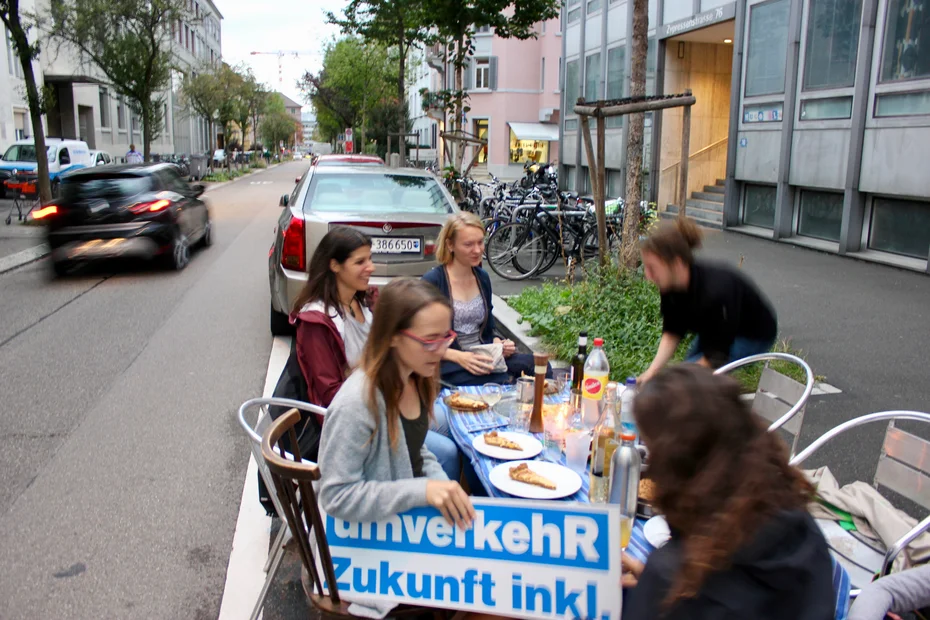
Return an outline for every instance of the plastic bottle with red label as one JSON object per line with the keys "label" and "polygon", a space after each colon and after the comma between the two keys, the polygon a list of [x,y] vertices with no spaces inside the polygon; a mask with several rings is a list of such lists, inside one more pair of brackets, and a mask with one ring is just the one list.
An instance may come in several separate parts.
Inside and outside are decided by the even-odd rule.
{"label": "plastic bottle with red label", "polygon": [[585,425],[589,428],[593,428],[600,416],[602,403],[609,375],[609,363],[603,348],[603,338],[594,338],[594,348],[588,356],[584,366],[584,376],[582,382],[582,414]]}

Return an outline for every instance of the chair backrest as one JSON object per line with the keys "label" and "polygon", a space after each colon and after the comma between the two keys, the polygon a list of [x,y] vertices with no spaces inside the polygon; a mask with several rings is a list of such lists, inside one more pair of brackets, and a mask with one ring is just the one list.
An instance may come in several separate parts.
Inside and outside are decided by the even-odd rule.
{"label": "chair backrest", "polygon": [[895,426],[895,421],[891,420],[888,425],[874,480],[875,485],[881,485],[917,503],[926,509],[930,509],[930,455],[930,442],[905,431]]}
{"label": "chair backrest", "polygon": [[[813,388],[814,379],[813,372],[805,361],[794,355],[783,353],[769,353],[747,357],[730,363],[717,370],[714,374],[724,374],[755,363],[765,362],[756,392],[753,399],[752,411],[769,423],[768,431],[782,430],[791,436],[790,454],[795,455],[808,399]],[[804,371],[806,376],[806,383],[802,384],[771,368],[770,361],[779,360],[799,365]]]}
{"label": "chair backrest", "polygon": [[[332,559],[326,538],[324,524],[313,485],[321,476],[317,465],[300,461],[299,447],[294,455],[290,455],[285,451],[281,439],[286,436],[290,436],[290,445],[297,446],[295,427],[301,422],[298,410],[291,410],[272,422],[263,435],[261,448],[264,459],[267,463],[282,510],[280,514],[284,516],[297,544],[300,557],[309,576],[312,588],[320,595],[324,594],[323,583],[328,587],[330,599],[334,605],[339,605],[340,601]],[[316,562],[311,536],[315,537],[316,551],[319,555],[322,576]]]}

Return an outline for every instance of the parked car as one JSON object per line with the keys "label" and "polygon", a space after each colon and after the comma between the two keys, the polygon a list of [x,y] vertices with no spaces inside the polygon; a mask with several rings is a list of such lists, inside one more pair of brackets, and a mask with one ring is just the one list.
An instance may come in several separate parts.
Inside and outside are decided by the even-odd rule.
{"label": "parked car", "polygon": [[344,166],[348,165],[375,166],[385,166],[384,160],[378,156],[357,154],[330,154],[328,155],[321,155],[317,157],[313,165],[318,166]]}
{"label": "parked car", "polygon": [[129,258],[161,258],[170,269],[181,270],[188,264],[192,247],[199,245],[206,247],[212,244],[212,224],[207,206],[199,199],[206,188],[202,185],[190,185],[181,177],[173,164],[165,163],[149,164],[122,164],[74,172],[61,179],[61,196],[53,203],[33,212],[34,218],[45,224],[54,273],[60,276],[77,263],[104,259]]}
{"label": "parked car", "polygon": [[92,166],[97,166],[108,165],[114,162],[113,161],[109,153],[102,151],[92,150],[90,151],[91,163]]}
{"label": "parked car", "polygon": [[371,281],[372,286],[382,286],[397,276],[420,276],[435,265],[435,242],[442,225],[450,215],[458,211],[455,201],[433,174],[413,169],[389,169],[382,166],[317,166],[309,169],[299,180],[292,193],[281,197],[280,204],[284,208],[279,219],[269,257],[270,307],[270,326],[273,334],[282,335],[290,332],[288,316],[294,300],[307,281],[307,267],[320,239],[334,226],[344,225],[356,228],[373,238],[372,250],[375,269]]}
{"label": "parked car", "polygon": [[[86,142],[74,140],[64,140],[56,138],[46,138],[46,146],[50,181],[53,196],[57,195],[61,175],[79,169],[93,165],[90,155],[90,151]],[[37,159],[34,141],[32,138],[17,141],[7,149],[0,161],[0,197],[3,197],[4,181],[8,180],[17,171],[21,177],[37,176]]]}

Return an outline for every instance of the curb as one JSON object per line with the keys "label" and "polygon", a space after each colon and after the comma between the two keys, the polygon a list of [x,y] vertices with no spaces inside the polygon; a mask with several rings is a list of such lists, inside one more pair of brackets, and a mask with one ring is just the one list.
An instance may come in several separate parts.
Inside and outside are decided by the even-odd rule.
{"label": "curb", "polygon": [[213,184],[208,187],[204,192],[206,194],[214,190],[239,181],[246,178],[252,177],[275,168],[282,164],[278,163],[269,166],[264,169],[256,169],[256,171],[250,172],[231,180]]}
{"label": "curb", "polygon": [[47,245],[43,244],[0,258],[0,274],[10,271],[24,265],[37,261],[50,253],[50,249]]}

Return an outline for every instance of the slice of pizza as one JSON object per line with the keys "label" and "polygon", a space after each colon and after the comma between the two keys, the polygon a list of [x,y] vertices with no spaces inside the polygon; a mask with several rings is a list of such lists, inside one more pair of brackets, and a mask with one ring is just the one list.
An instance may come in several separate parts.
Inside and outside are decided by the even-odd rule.
{"label": "slice of pizza", "polygon": [[449,396],[446,402],[449,407],[464,411],[482,411],[488,408],[486,403],[469,397],[461,393],[457,392]]}
{"label": "slice of pizza", "polygon": [[547,478],[531,470],[527,463],[522,463],[509,469],[511,479],[523,483],[537,486],[551,490],[556,490],[556,484]]}
{"label": "slice of pizza", "polygon": [[523,448],[517,443],[499,435],[497,431],[491,431],[484,434],[484,442],[488,445],[510,450],[522,451]]}

